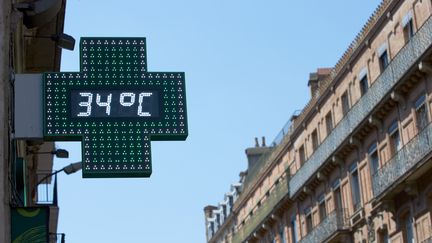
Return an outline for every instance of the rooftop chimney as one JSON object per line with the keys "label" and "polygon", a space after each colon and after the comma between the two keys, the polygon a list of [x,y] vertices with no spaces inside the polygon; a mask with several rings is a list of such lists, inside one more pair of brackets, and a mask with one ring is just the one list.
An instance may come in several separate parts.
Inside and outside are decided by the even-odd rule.
{"label": "rooftop chimney", "polygon": [[309,78],[308,85],[310,89],[311,95],[311,97],[314,97],[319,87],[318,78],[318,77],[317,73],[313,72],[315,73],[310,73]]}
{"label": "rooftop chimney", "polygon": [[213,210],[217,209],[217,207],[212,205],[209,205],[205,207],[204,210],[205,216],[206,218],[210,218],[213,217]]}
{"label": "rooftop chimney", "polygon": [[319,96],[319,94],[317,92],[320,86],[320,82],[329,76],[332,70],[332,68],[319,68],[318,67],[317,72],[310,73],[309,81],[308,82],[308,86],[310,87],[311,97]]}
{"label": "rooftop chimney", "polygon": [[261,156],[262,155],[270,149],[270,148],[266,146],[266,144],[265,137],[262,137],[261,146],[259,145],[258,138],[255,138],[255,147],[247,148],[245,151],[248,161],[248,169],[254,166]]}

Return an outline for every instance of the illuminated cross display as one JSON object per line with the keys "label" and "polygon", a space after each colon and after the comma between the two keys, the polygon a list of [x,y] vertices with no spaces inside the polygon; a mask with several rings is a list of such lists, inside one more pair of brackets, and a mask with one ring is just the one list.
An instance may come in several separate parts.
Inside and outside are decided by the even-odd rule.
{"label": "illuminated cross display", "polygon": [[49,140],[82,141],[83,177],[149,177],[152,171],[151,160],[151,140],[185,140],[188,134],[187,123],[184,73],[178,72],[147,72],[146,51],[145,38],[81,38],[80,45],[80,57],[81,67],[79,72],[44,73],[44,137]]}

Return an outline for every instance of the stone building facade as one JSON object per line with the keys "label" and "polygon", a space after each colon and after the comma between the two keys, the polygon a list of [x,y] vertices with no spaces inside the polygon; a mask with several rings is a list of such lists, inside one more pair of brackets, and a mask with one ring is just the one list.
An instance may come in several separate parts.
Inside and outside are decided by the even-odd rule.
{"label": "stone building facade", "polygon": [[231,209],[228,228],[223,221],[215,228],[208,221],[222,207],[206,207],[207,242],[257,243],[266,242],[289,243],[302,242],[432,242],[432,160],[432,2],[428,0],[383,0],[334,68],[318,70],[310,75],[311,98],[300,114],[293,116],[287,132],[279,143],[261,150],[261,155],[256,163],[250,163],[240,179],[239,193]]}
{"label": "stone building facade", "polygon": [[[33,1],[5,0],[0,2],[0,242],[64,242],[64,235],[57,232],[59,209],[57,203],[55,181],[54,177],[45,177],[53,172],[53,153],[55,147],[53,142],[23,138],[17,139],[16,135],[14,103],[16,103],[16,82],[18,75],[60,71],[61,55],[62,50],[58,46],[55,37],[63,34],[66,5],[66,0],[57,0],[53,1],[41,0]],[[39,223],[38,215],[42,215],[43,226],[31,228],[33,220]]]}

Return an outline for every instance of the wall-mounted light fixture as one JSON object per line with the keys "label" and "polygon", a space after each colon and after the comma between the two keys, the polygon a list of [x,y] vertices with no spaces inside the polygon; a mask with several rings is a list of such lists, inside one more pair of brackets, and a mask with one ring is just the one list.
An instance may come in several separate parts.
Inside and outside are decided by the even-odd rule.
{"label": "wall-mounted light fixture", "polygon": [[24,37],[41,38],[51,39],[52,41],[56,42],[57,46],[63,49],[72,50],[70,51],[74,50],[75,43],[75,39],[71,36],[63,33],[60,34],[52,35],[51,36],[47,35],[48,36],[42,35],[33,36],[29,35],[25,35]]}
{"label": "wall-mounted light fixture", "polygon": [[59,170],[55,171],[52,173],[45,176],[41,179],[40,179],[36,185],[36,186],[42,183],[49,178],[56,175],[61,172],[63,171],[68,175],[76,172],[82,169],[82,162],[80,161],[78,162],[72,163],[67,166],[66,166]]}
{"label": "wall-mounted light fixture", "polygon": [[58,158],[69,158],[69,152],[67,150],[63,149],[55,149],[57,150],[42,152],[31,152],[29,153],[36,154],[50,154],[54,155]]}
{"label": "wall-mounted light fixture", "polygon": [[[38,204],[53,205],[57,205],[58,200],[57,189],[57,174],[63,171],[68,175],[76,172],[82,169],[82,162],[72,163],[59,170],[54,171],[43,176],[34,186],[31,193],[33,198],[37,189],[38,193],[35,203]],[[50,194],[50,185],[53,180],[52,194]],[[41,195],[39,190],[41,190]],[[64,235],[62,238],[64,239]],[[55,177],[52,179],[50,178]],[[52,195],[52,199],[51,196],[49,196]]]}

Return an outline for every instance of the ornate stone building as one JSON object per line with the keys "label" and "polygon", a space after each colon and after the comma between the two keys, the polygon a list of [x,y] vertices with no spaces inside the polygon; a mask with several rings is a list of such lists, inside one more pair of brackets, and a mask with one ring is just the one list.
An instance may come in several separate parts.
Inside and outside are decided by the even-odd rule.
{"label": "ornate stone building", "polygon": [[216,224],[212,224],[215,215],[226,219],[223,203],[216,207],[206,207],[207,242],[268,242],[272,243],[319,242],[432,242],[431,214],[432,210],[432,54],[432,2],[428,0],[383,0],[333,69],[320,69],[310,75],[309,85],[312,97],[301,113],[293,116],[282,138],[270,147],[257,147],[261,156],[252,162],[250,156],[248,170],[241,175],[237,198],[230,207],[229,220],[220,220]]}

